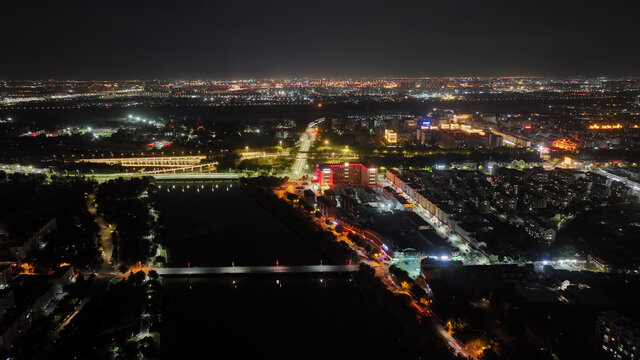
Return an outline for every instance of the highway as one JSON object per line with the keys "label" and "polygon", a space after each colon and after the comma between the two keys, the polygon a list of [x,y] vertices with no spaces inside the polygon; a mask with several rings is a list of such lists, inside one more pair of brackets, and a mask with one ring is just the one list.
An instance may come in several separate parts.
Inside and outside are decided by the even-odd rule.
{"label": "highway", "polygon": [[310,123],[307,127],[306,131],[301,137],[300,143],[300,147],[295,159],[294,163],[292,167],[292,177],[299,177],[302,175],[306,165],[307,165],[308,153],[315,140],[317,131],[316,128],[317,125],[325,119],[323,118],[317,120]]}

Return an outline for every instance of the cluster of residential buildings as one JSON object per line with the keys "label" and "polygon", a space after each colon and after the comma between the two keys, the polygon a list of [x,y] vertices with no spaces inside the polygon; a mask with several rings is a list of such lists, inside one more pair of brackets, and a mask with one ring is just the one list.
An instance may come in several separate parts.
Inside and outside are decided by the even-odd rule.
{"label": "cluster of residential buildings", "polygon": [[538,168],[519,170],[503,167],[494,167],[491,174],[470,170],[399,171],[392,169],[387,170],[386,179],[441,222],[454,230],[476,248],[486,247],[487,243],[478,239],[478,235],[497,226],[496,222],[508,222],[521,229],[538,243],[549,245],[554,242],[559,221],[571,215],[575,206],[596,206],[604,202],[620,202],[632,197],[632,190],[623,183],[617,182],[597,173],[563,169],[549,170]]}
{"label": "cluster of residential buildings", "polygon": [[459,250],[451,247],[429,224],[416,214],[407,210],[413,207],[413,202],[389,187],[380,188],[377,178],[377,169],[361,164],[318,164],[315,190],[301,186],[290,196],[295,196],[310,209],[318,210],[327,218],[332,219],[346,227],[356,228],[362,233],[366,233],[368,238],[373,240],[393,258],[416,261],[426,256],[451,258],[459,254]]}
{"label": "cluster of residential buildings", "polygon": [[[620,302],[625,302],[624,296],[608,293],[599,286],[604,275],[596,273],[577,273],[546,266],[543,271],[536,271],[533,264],[527,265],[512,264],[463,266],[460,261],[441,261],[431,258],[421,260],[421,274],[429,285],[435,302],[454,304],[460,313],[475,314],[466,319],[469,327],[487,335],[487,341],[493,348],[498,347],[507,352],[509,348],[527,347],[541,359],[556,354],[571,354],[579,358],[591,358],[598,355],[603,359],[637,359],[640,351],[640,325],[619,313],[611,310],[619,307]],[[581,352],[573,344],[562,345],[561,334],[571,334],[581,339]],[[491,321],[477,321],[488,317]],[[623,281],[615,286],[623,286]]]}
{"label": "cluster of residential buildings", "polygon": [[37,249],[43,246],[44,242],[49,234],[57,228],[56,218],[51,218],[35,231],[30,232],[19,238],[12,238],[6,230],[0,230],[0,258],[7,260],[23,261],[28,258],[31,253]]}
{"label": "cluster of residential buildings", "polygon": [[640,324],[632,322],[630,319],[612,310],[608,310],[601,313],[596,321],[595,334],[596,343],[600,346],[599,350],[603,357],[611,359],[632,360],[640,358]]}
{"label": "cluster of residential buildings", "polygon": [[49,315],[55,308],[58,302],[64,295],[63,288],[74,280],[74,268],[67,264],[62,264],[53,271],[47,274],[35,274],[32,266],[28,262],[37,250],[43,247],[50,233],[56,230],[57,226],[56,219],[52,217],[35,231],[27,233],[23,237],[13,238],[6,229],[0,229],[0,260],[3,264],[0,268],[0,349],[9,350],[20,336],[27,332],[39,318]]}
{"label": "cluster of residential buildings", "polygon": [[18,338],[28,331],[38,319],[50,315],[55,308],[58,302],[64,295],[63,288],[74,280],[74,268],[69,265],[62,265],[52,273],[44,275],[20,274],[0,291],[0,349],[10,350]]}
{"label": "cluster of residential buildings", "polygon": [[397,113],[393,119],[364,119],[358,123],[351,119],[351,123],[335,118],[332,128],[340,133],[352,131],[359,138],[357,128],[366,128],[375,133],[375,144],[393,146],[415,140],[424,145],[437,145],[444,148],[468,148],[527,147],[545,154],[554,150],[575,152],[581,149],[613,149],[640,144],[640,106],[632,104],[615,103],[593,109],[579,109],[575,107],[554,107],[543,113],[517,114],[500,113],[488,114],[480,113],[468,114],[440,108],[435,108],[426,115],[412,117]]}

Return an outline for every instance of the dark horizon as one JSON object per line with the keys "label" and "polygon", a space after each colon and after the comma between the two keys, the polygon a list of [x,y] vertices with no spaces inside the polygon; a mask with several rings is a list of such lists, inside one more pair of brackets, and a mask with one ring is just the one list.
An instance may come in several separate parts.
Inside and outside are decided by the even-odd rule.
{"label": "dark horizon", "polygon": [[64,4],[39,1],[12,2],[4,6],[0,24],[3,54],[0,58],[0,79],[13,79],[194,79],[345,78],[476,76],[633,76],[640,75],[639,49],[632,44],[640,33],[635,21],[634,6],[628,2],[570,2],[544,1],[526,4],[506,1],[393,2],[353,0],[345,4],[337,1],[313,2],[278,1],[274,2],[247,1],[216,3],[193,1],[187,4],[146,0],[133,3],[122,1],[69,1]]}

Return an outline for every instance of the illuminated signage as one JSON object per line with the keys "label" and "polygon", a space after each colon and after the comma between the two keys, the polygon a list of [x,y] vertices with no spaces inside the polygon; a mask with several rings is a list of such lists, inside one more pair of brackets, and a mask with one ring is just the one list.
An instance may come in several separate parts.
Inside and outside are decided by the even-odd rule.
{"label": "illuminated signage", "polygon": [[427,130],[431,128],[432,123],[431,118],[430,118],[426,117],[428,118],[423,118],[420,122],[420,128],[423,130]]}

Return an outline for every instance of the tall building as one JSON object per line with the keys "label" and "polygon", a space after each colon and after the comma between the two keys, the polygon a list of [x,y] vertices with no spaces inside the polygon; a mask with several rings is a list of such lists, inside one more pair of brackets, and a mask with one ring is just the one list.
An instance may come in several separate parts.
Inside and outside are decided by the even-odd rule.
{"label": "tall building", "polygon": [[389,144],[396,144],[398,141],[398,133],[393,130],[389,129],[385,129],[384,135],[385,139],[385,141]]}
{"label": "tall building", "polygon": [[316,180],[321,187],[326,186],[330,187],[337,186],[375,186],[377,182],[377,168],[364,165],[360,163],[346,163],[342,164],[316,164]]}
{"label": "tall building", "polygon": [[637,359],[640,355],[640,325],[633,323],[627,318],[613,311],[603,311],[596,320],[595,339],[605,358],[616,359]]}
{"label": "tall building", "polygon": [[491,148],[502,147],[503,145],[503,137],[499,135],[492,133],[488,133],[485,139],[486,143],[486,147]]}

